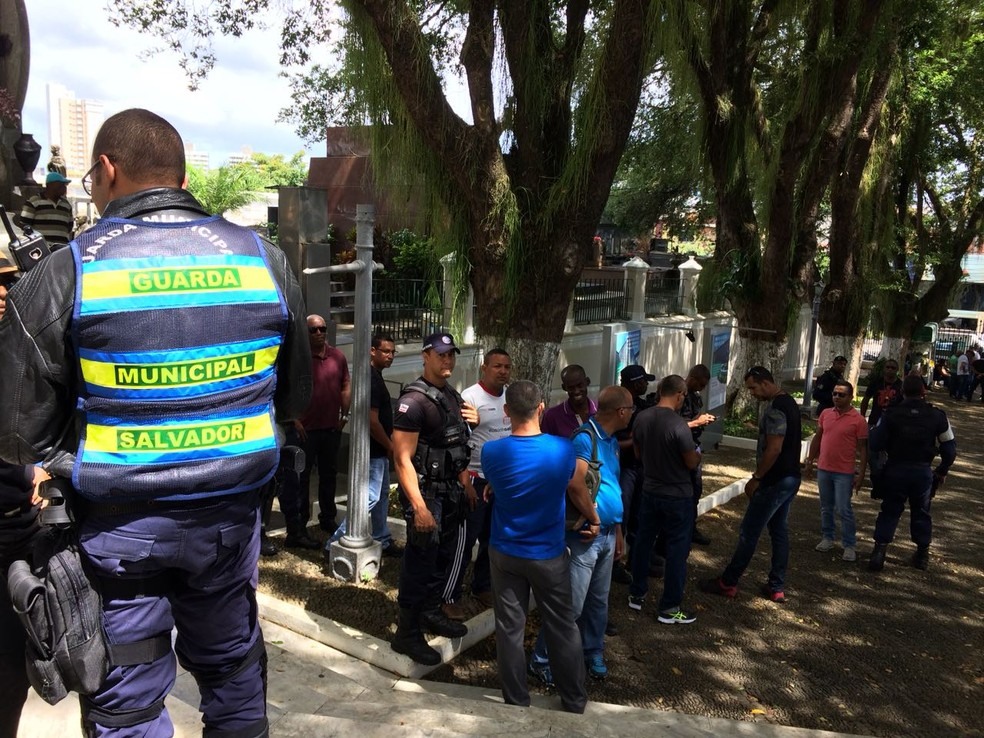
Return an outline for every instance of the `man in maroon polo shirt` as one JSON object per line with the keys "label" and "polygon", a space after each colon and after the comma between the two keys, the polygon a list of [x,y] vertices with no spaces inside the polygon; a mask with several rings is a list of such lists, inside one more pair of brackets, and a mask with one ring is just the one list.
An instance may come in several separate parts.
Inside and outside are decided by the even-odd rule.
{"label": "man in maroon polo shirt", "polygon": [[542,432],[567,438],[597,412],[597,406],[588,395],[590,381],[581,365],[567,365],[561,372],[562,389],[568,394],[568,400],[547,409],[543,414],[541,422]]}
{"label": "man in maroon polo shirt", "polygon": [[[301,520],[306,524],[310,517],[310,478],[313,465],[318,467],[319,526],[330,535],[337,527],[336,516],[337,510],[335,501],[338,451],[342,430],[348,418],[351,396],[350,377],[346,357],[336,348],[328,345],[326,321],[320,315],[309,315],[307,321],[312,357],[312,376],[313,384],[311,402],[302,418],[294,422],[293,433],[304,449],[306,457],[305,471],[300,475],[299,503]],[[286,545],[291,546],[290,535]]]}

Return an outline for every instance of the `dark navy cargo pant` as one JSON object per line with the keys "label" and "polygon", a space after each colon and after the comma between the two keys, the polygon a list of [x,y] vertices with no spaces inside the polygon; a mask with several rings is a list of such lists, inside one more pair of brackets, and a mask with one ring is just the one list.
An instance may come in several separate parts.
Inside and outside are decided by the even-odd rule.
{"label": "dark navy cargo pant", "polygon": [[890,465],[885,469],[883,498],[875,526],[874,539],[876,543],[887,544],[892,542],[898,524],[907,503],[910,509],[910,538],[920,547],[929,547],[932,536],[931,502],[932,470],[929,465],[917,466],[913,465],[899,466]]}
{"label": "dark navy cargo pant", "polygon": [[[87,735],[124,737],[173,735],[173,728],[166,709],[148,720],[129,727],[111,727],[112,719],[92,718],[107,712],[116,715],[141,710],[163,699],[175,685],[176,659],[198,680],[205,736],[267,736],[265,688],[265,659],[255,596],[259,542],[259,497],[253,492],[186,509],[88,518],[81,524],[80,537],[85,554],[105,585],[103,601],[105,631],[111,645],[128,644],[169,632],[177,625],[175,649],[152,663],[113,668],[99,693],[82,699],[84,725]],[[147,582],[144,593],[139,582]],[[98,712],[90,713],[87,704]]]}

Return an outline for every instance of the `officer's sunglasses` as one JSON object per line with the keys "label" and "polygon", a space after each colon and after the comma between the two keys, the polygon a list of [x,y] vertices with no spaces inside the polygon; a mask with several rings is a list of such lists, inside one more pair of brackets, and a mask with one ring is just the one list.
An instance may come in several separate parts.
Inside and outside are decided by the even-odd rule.
{"label": "officer's sunglasses", "polygon": [[308,328],[309,333],[313,334],[318,333],[327,333],[327,326],[314,326]]}

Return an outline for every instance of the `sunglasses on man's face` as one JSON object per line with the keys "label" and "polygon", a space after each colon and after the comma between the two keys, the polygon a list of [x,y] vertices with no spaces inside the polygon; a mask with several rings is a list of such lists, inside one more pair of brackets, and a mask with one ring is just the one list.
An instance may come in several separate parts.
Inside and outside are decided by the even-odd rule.
{"label": "sunglasses on man's face", "polygon": [[327,326],[314,326],[308,328],[309,333],[313,334],[320,333],[327,333]]}
{"label": "sunglasses on man's face", "polygon": [[832,395],[834,397],[848,397],[850,393],[842,392],[833,392]]}

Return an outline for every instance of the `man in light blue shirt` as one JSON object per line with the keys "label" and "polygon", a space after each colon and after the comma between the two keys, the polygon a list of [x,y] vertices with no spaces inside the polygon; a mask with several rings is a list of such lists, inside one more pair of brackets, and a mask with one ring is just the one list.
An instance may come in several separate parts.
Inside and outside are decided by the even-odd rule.
{"label": "man in light blue shirt", "polygon": [[[573,604],[581,637],[587,675],[601,681],[609,675],[604,659],[604,639],[608,616],[608,604],[613,562],[622,557],[623,543],[621,527],[623,508],[620,481],[619,443],[614,434],[628,426],[634,406],[632,394],[625,387],[609,386],[599,393],[597,414],[574,433],[573,442],[577,461],[574,478],[583,481],[591,461],[599,461],[601,480],[595,504],[600,523],[600,533],[592,539],[584,539],[578,530],[567,531],[566,541],[570,554],[570,575]],[[553,681],[544,634],[540,632],[529,668],[531,673],[550,686]]]}

